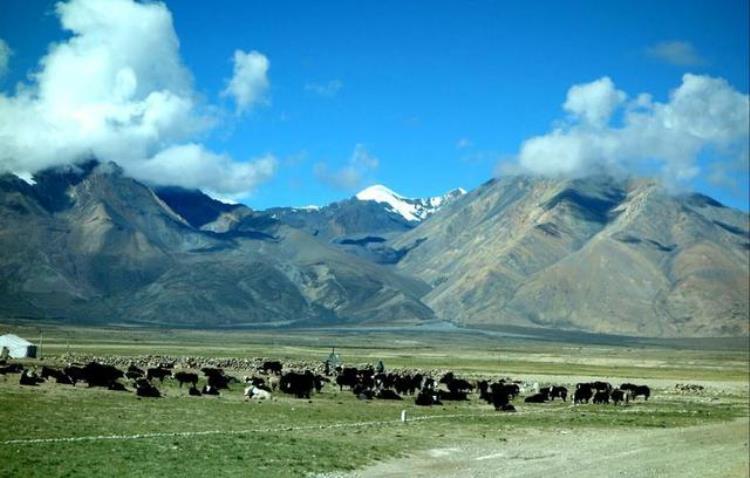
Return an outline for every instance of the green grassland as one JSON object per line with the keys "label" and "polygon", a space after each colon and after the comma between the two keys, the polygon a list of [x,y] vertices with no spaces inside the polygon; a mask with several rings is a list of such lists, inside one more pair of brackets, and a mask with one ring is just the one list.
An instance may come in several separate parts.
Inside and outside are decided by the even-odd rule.
{"label": "green grassland", "polygon": [[[748,350],[736,342],[706,346],[678,347],[668,343],[629,343],[625,345],[570,342],[457,332],[383,331],[207,331],[59,327],[44,327],[43,362],[60,363],[66,356],[170,356],[223,357],[319,361],[335,346],[347,364],[385,362],[387,368],[451,369],[469,377],[508,377],[571,385],[583,377],[605,378],[617,383],[622,379],[651,385],[655,393],[648,402],[638,401],[622,407],[562,403],[526,405],[519,398],[517,414],[498,413],[478,399],[431,408],[415,407],[410,397],[401,402],[359,401],[351,393],[329,386],[308,401],[276,394],[271,401],[258,403],[243,400],[240,384],[218,397],[191,397],[168,379],[160,388],[166,396],[160,399],[138,399],[134,394],[45,383],[37,387],[20,387],[17,374],[0,380],[1,476],[301,476],[336,470],[349,470],[374,462],[464,440],[504,440],[520,428],[555,429],[597,428],[678,427],[725,421],[748,416]],[[39,327],[13,323],[1,329],[34,339],[39,336]],[[704,384],[708,389],[700,394],[677,394],[673,384],[687,382]],[[41,438],[108,437],[115,435],[124,437],[47,442],[9,441]],[[409,421],[399,422],[400,410],[406,410]],[[132,435],[156,434],[137,439]],[[245,372],[229,370],[238,377]]]}

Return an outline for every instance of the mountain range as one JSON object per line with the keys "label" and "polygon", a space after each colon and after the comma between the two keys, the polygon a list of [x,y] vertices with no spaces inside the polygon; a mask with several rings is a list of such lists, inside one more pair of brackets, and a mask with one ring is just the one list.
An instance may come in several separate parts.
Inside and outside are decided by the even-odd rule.
{"label": "mountain range", "polygon": [[506,325],[660,337],[744,335],[748,333],[750,239],[747,213],[731,209],[702,194],[668,194],[656,181],[598,176],[579,179],[550,179],[522,176],[494,179],[467,193],[459,188],[436,198],[408,199],[380,185],[370,187],[348,199],[320,207],[253,209],[241,204],[224,204],[197,190],[147,185],[126,177],[116,164],[91,161],[76,167],[41,171],[29,182],[9,174],[0,176],[0,317],[62,320],[67,322],[211,327],[348,325],[415,325],[439,320],[465,326],[493,328]]}

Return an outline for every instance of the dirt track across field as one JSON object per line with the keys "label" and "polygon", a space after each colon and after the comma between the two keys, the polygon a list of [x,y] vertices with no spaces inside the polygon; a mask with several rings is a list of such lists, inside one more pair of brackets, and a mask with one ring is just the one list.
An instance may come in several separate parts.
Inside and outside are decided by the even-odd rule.
{"label": "dirt track across field", "polygon": [[517,429],[503,441],[490,439],[421,451],[408,457],[382,462],[350,474],[334,474],[329,476],[352,478],[392,477],[439,477],[458,478],[481,477],[540,477],[545,476],[585,478],[590,477],[738,477],[745,478],[750,476],[749,454],[750,426],[748,418],[732,422],[683,428],[661,429],[590,429],[541,431]]}

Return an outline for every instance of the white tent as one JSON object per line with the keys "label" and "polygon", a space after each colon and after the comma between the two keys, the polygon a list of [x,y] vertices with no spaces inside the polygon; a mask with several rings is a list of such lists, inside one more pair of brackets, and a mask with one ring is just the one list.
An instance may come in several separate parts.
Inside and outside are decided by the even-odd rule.
{"label": "white tent", "polygon": [[34,358],[37,354],[37,346],[24,339],[12,334],[8,334],[0,336],[0,351],[7,349],[9,358]]}

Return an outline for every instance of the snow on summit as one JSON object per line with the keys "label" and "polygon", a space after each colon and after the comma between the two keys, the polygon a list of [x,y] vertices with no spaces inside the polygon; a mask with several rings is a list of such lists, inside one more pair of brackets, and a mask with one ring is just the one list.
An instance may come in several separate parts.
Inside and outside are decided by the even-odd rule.
{"label": "snow on summit", "polygon": [[378,184],[369,187],[361,191],[355,195],[356,199],[363,201],[374,201],[380,203],[386,204],[389,210],[400,215],[409,221],[415,222],[419,222],[425,219],[449,202],[465,194],[465,191],[461,188],[453,190],[443,195],[429,198],[407,198],[395,192],[383,185]]}

